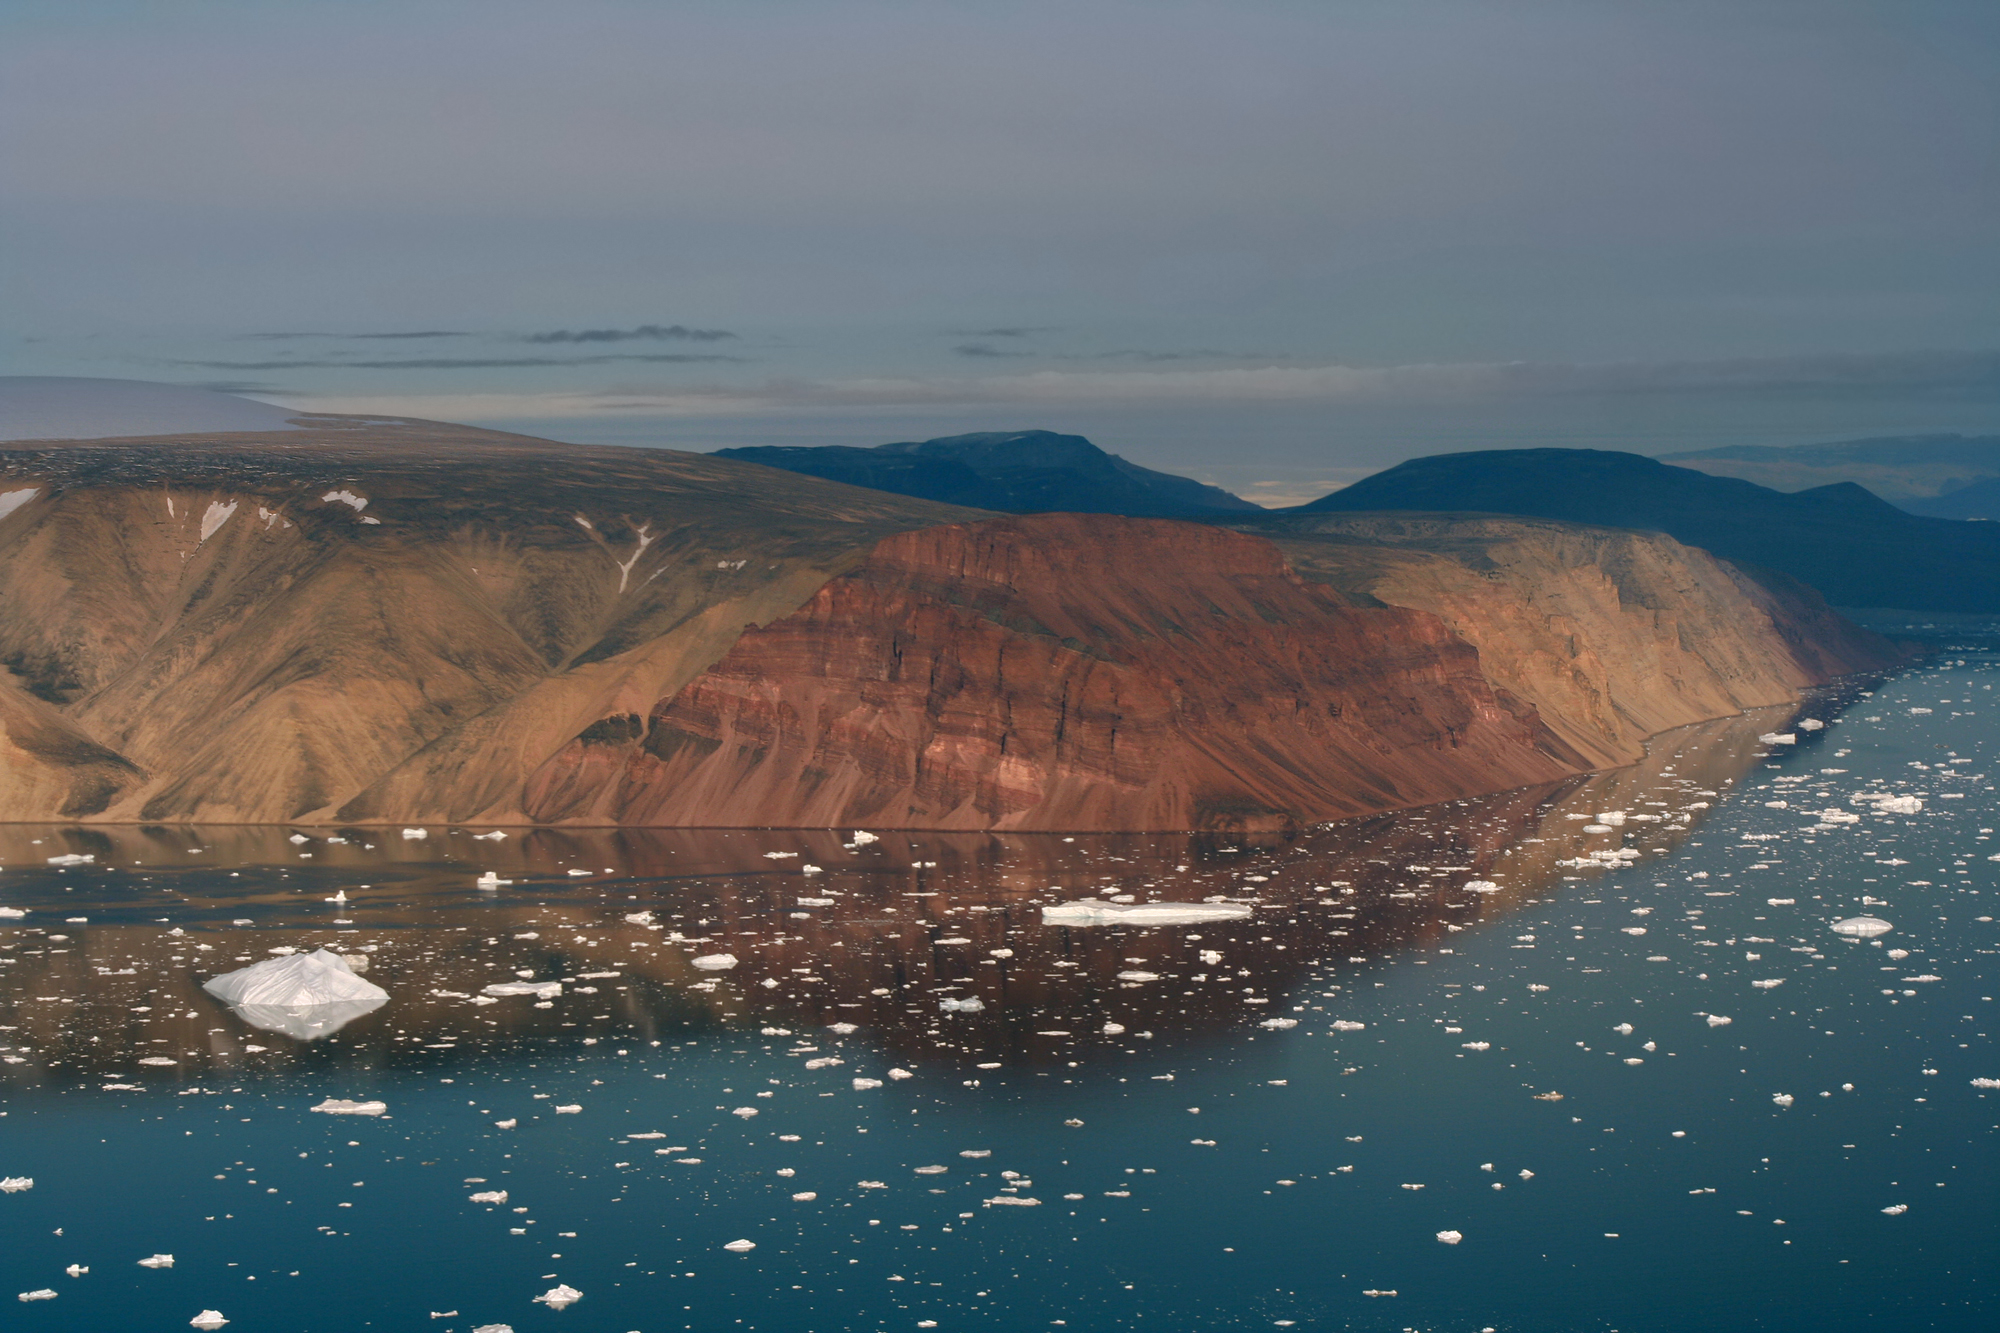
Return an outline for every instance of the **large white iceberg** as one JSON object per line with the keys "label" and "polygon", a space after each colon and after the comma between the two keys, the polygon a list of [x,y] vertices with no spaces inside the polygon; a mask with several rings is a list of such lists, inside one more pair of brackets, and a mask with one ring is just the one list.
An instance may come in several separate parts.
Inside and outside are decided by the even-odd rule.
{"label": "large white iceberg", "polygon": [[1230,903],[1191,903],[1169,902],[1121,904],[1099,900],[1082,900],[1041,908],[1043,924],[1075,926],[1110,924],[1145,925],[1177,925],[1246,918],[1254,915],[1251,906]]}
{"label": "large white iceberg", "polygon": [[329,1035],[351,1020],[382,1006],[389,998],[387,991],[356,975],[344,958],[323,948],[312,952],[275,958],[211,978],[202,989],[231,1005],[244,1022],[305,1041]]}

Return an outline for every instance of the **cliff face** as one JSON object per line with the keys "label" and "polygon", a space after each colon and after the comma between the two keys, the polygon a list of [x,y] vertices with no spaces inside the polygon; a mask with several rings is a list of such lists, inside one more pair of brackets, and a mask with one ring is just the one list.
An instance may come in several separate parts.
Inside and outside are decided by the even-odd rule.
{"label": "cliff face", "polygon": [[760,824],[775,810],[801,825],[1030,829],[1175,829],[1258,826],[1333,818],[1553,779],[1573,770],[1577,757],[1555,742],[1531,709],[1503,701],[1480,674],[1477,655],[1430,613],[1360,608],[1295,576],[1268,542],[1245,534],[1162,521],[1051,515],[933,528],[889,538],[790,617],[746,632],[716,666],[639,717],[572,743],[533,776],[526,807],[539,820],[592,816],[629,823]]}
{"label": "cliff face", "polygon": [[1552,730],[1594,769],[1636,762],[1648,737],[1673,727],[1792,700],[1798,690],[1844,674],[1883,669],[1900,660],[1892,645],[1833,614],[1815,592],[1781,574],[1763,571],[1757,580],[1710,554],[1663,535],[1530,519],[1359,514],[1285,518],[1266,529],[1296,568],[1354,596],[1431,612],[1478,650],[1484,672],[1497,686],[1534,705]]}
{"label": "cliff face", "polygon": [[283,434],[18,444],[0,451],[0,820],[79,819],[109,822],[437,822],[1146,829],[1275,827],[1534,783],[1634,759],[1651,732],[1790,698],[1797,687],[1895,660],[1888,645],[1831,617],[1810,593],[1770,576],[1757,580],[1668,538],[1535,521],[1317,515],[1258,521],[1266,535],[1168,521],[1063,515],[999,518],[670,450],[593,449],[436,424],[322,420]]}

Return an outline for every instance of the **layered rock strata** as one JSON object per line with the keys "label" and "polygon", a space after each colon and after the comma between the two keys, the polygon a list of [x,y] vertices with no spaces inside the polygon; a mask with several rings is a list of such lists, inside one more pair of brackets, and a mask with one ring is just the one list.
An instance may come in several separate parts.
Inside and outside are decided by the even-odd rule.
{"label": "layered rock strata", "polygon": [[1789,698],[1801,687],[1896,661],[1890,646],[1837,620],[1805,589],[1740,570],[1663,537],[1533,520],[1307,515],[1238,531],[1179,522],[1068,515],[1000,518],[671,450],[584,448],[459,427],[322,418],[285,433],[17,444],[0,451],[0,820],[70,819],[108,822],[507,823],[1145,829],[1274,827],[1533,783],[1635,760],[1647,734]]}

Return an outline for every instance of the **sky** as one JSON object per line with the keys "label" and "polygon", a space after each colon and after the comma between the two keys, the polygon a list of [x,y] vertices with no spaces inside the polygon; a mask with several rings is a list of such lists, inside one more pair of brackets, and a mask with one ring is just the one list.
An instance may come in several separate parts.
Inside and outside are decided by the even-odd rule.
{"label": "sky", "polygon": [[0,373],[117,376],[221,387],[302,408],[468,420],[566,439],[704,449],[747,443],[876,443],[973,430],[1075,430],[1138,462],[1199,477],[1268,503],[1303,501],[1408,456],[1547,443],[1651,452],[1946,431],[2000,433],[2000,7],[1989,0],[1396,0],[897,3],[442,0],[10,0],[0,13]]}

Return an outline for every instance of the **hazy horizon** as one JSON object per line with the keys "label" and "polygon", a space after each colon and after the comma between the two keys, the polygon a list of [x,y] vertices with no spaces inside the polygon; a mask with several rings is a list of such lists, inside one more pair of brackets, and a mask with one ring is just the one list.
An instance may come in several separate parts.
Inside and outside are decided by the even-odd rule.
{"label": "hazy horizon", "polygon": [[873,443],[983,429],[1053,428],[1269,503],[1303,499],[1417,453],[1542,443],[1657,451],[2000,428],[2000,90],[2000,10],[1969,3],[1590,4],[1545,0],[1476,8],[1447,3],[720,6],[385,4],[58,5],[28,0],[0,15],[0,168],[6,172],[6,372],[133,377],[220,388],[307,409],[418,414],[575,439],[704,449],[744,443]]}

